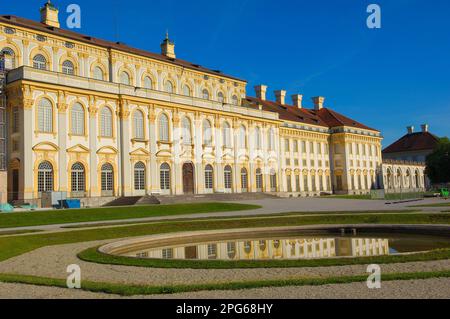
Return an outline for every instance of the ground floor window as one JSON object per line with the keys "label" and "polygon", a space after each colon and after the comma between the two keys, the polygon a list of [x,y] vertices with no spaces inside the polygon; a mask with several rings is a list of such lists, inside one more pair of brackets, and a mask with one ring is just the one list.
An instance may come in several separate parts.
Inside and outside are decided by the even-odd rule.
{"label": "ground floor window", "polygon": [[242,192],[247,192],[248,190],[248,176],[247,171],[244,167],[241,171],[241,186]]}
{"label": "ground floor window", "polygon": [[114,170],[112,165],[108,163],[107,163],[102,166],[101,171],[101,189],[103,194],[106,195],[111,195],[113,194],[114,186]]}
{"label": "ground floor window", "polygon": [[53,168],[52,164],[46,161],[40,164],[38,168],[38,192],[44,192],[53,191],[54,178],[53,173]]}
{"label": "ground floor window", "polygon": [[210,190],[214,189],[213,188],[213,168],[211,165],[207,165],[205,169],[205,189]]}
{"label": "ground floor window", "polygon": [[286,181],[287,183],[287,190],[288,192],[292,192],[291,176],[292,175],[287,175]]}
{"label": "ground floor window", "polygon": [[303,177],[304,191],[307,192],[309,191],[308,178],[307,174],[306,176],[305,174]]}
{"label": "ground floor window", "polygon": [[160,172],[160,184],[161,190],[170,190],[170,166],[166,163],[165,163],[161,165]]}
{"label": "ground floor window", "polygon": [[146,179],[145,176],[146,171],[145,164],[141,162],[139,162],[135,164],[134,171],[134,184],[135,190],[145,190],[145,184]]}
{"label": "ground floor window", "polygon": [[85,185],[85,170],[84,166],[80,163],[76,163],[72,166],[71,173],[71,191],[74,192],[84,192],[86,188]]}
{"label": "ground floor window", "polygon": [[224,170],[224,183],[225,189],[229,190],[232,189],[232,170],[230,166],[226,166]]}
{"label": "ground floor window", "polygon": [[300,176],[298,175],[295,176],[296,192],[300,192]]}
{"label": "ground floor window", "polygon": [[261,192],[263,189],[263,177],[261,169],[258,168],[256,171],[256,188],[258,192]]}
{"label": "ground floor window", "polygon": [[270,177],[270,182],[271,192],[276,192],[277,190],[277,176],[275,172],[273,170]]}

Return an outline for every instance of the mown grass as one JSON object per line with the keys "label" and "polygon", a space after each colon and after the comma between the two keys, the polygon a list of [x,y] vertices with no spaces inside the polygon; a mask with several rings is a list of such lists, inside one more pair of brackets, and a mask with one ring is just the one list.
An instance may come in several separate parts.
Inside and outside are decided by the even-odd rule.
{"label": "mown grass", "polygon": [[[355,276],[337,276],[321,278],[304,278],[280,280],[271,280],[251,281],[186,285],[168,285],[160,286],[117,284],[100,282],[82,281],[81,289],[85,291],[118,295],[124,296],[170,294],[203,291],[226,290],[235,290],[261,288],[276,287],[301,286],[316,286],[334,284],[342,284],[360,282],[365,282],[368,276],[362,275]],[[59,279],[20,275],[4,274],[0,274],[0,282],[26,284],[41,286],[52,287],[67,288],[66,284],[66,280]],[[381,278],[383,282],[393,281],[420,280],[435,278],[450,278],[450,271],[441,271],[439,272],[424,272],[384,274]]]}
{"label": "mown grass", "polygon": [[243,260],[237,261],[232,261],[210,260],[205,261],[201,260],[189,260],[145,259],[126,257],[108,255],[100,252],[95,248],[90,248],[78,254],[78,258],[85,261],[101,264],[106,264],[153,268],[196,269],[233,269],[256,268],[291,268],[314,267],[322,267],[369,264],[378,264],[401,263],[450,259],[450,249],[435,250],[430,252],[404,255],[382,256],[351,258],[338,258],[307,260],[289,260],[247,261]]}
{"label": "mown grass", "polygon": [[428,213],[418,213],[416,214],[387,214],[351,215],[307,216],[292,216],[269,219],[239,218],[227,220],[208,220],[165,222],[156,222],[145,224],[96,229],[92,229],[42,234],[18,236],[0,238],[0,261],[46,246],[122,238],[139,236],[174,232],[240,228],[313,225],[346,224],[450,224],[450,214]]}
{"label": "mown grass", "polygon": [[101,221],[115,220],[134,219],[153,217],[181,215],[188,214],[198,214],[218,212],[248,210],[261,208],[261,206],[232,203],[195,203],[191,204],[182,204],[172,205],[150,206],[114,207],[70,210],[59,210],[36,212],[0,214],[0,228],[7,228],[48,225]]}

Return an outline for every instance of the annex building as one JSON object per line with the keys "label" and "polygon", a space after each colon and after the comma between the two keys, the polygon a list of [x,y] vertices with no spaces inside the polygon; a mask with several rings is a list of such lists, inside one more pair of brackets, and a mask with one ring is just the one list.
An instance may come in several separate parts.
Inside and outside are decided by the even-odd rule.
{"label": "annex building", "polygon": [[[381,145],[382,135],[378,130],[368,127],[325,106],[323,97],[313,97],[313,108],[304,107],[302,94],[294,94],[288,102],[285,90],[275,91],[276,101],[266,99],[267,86],[255,86],[255,97],[248,96],[246,81],[178,58],[175,53],[175,44],[167,37],[162,41],[160,54],[151,53],[122,44],[95,38],[59,28],[58,9],[49,2],[41,7],[41,22],[8,15],[0,16],[0,48],[3,58],[2,73],[4,77],[0,113],[0,162],[0,192],[2,201],[38,203],[44,192],[65,192],[69,198],[81,198],[86,205],[95,198],[97,203],[105,203],[115,198],[133,196],[260,192],[286,196],[315,196],[325,193],[363,194],[387,184],[387,172],[383,173]],[[424,189],[424,165],[410,168],[411,180],[410,188]]]}

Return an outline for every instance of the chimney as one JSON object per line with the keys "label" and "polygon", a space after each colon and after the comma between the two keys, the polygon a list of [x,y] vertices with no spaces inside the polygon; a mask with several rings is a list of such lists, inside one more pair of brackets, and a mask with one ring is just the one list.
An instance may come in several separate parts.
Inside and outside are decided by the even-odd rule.
{"label": "chimney", "polygon": [[161,54],[170,58],[174,59],[176,58],[175,51],[175,45],[173,41],[169,39],[169,34],[167,31],[166,36],[161,45]]}
{"label": "chimney", "polygon": [[274,92],[274,93],[276,97],[276,101],[282,105],[286,105],[285,104],[286,91],[284,90],[278,90]]}
{"label": "chimney", "polygon": [[408,126],[407,129],[408,134],[413,134],[415,129],[414,126]]}
{"label": "chimney", "polygon": [[303,95],[299,94],[294,94],[296,95],[292,95],[292,99],[293,105],[300,109],[302,108],[302,105]]}
{"label": "chimney", "polygon": [[429,125],[427,124],[423,124],[422,126],[421,124],[422,132],[425,133],[429,132]]}
{"label": "chimney", "polygon": [[50,2],[52,1],[48,0],[40,10],[41,16],[41,23],[43,23],[49,26],[60,28],[59,17],[58,18],[59,10]]}
{"label": "chimney", "polygon": [[266,99],[267,86],[265,85],[258,85],[254,87],[256,93],[256,97],[261,100],[265,101]]}
{"label": "chimney", "polygon": [[312,99],[314,103],[315,110],[319,110],[323,108],[324,106],[325,97],[317,96],[319,97],[313,97]]}

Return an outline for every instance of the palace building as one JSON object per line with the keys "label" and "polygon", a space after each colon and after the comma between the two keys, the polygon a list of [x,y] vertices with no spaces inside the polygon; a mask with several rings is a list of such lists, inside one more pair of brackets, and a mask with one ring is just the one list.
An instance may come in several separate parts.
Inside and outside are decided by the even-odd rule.
{"label": "palace building", "polygon": [[[315,196],[324,193],[364,194],[375,188],[384,188],[387,176],[383,172],[381,133],[326,107],[324,97],[313,97],[313,108],[305,108],[302,95],[292,95],[292,102],[286,100],[286,90],[275,91],[276,101],[266,100],[267,85],[255,86],[256,97],[247,96],[247,81],[177,58],[174,43],[167,35],[161,45],[161,55],[130,47],[124,44],[106,41],[59,28],[58,9],[48,1],[41,9],[41,22],[8,15],[0,16],[0,47],[6,76],[2,90],[6,98],[3,109],[5,133],[4,151],[0,156],[4,163],[0,192],[4,200],[39,204],[44,192],[64,192],[68,198],[81,198],[86,205],[107,203],[117,197],[223,193],[270,193],[282,196]],[[416,188],[423,188],[424,167],[418,166],[410,173],[417,178],[413,181]]]}

